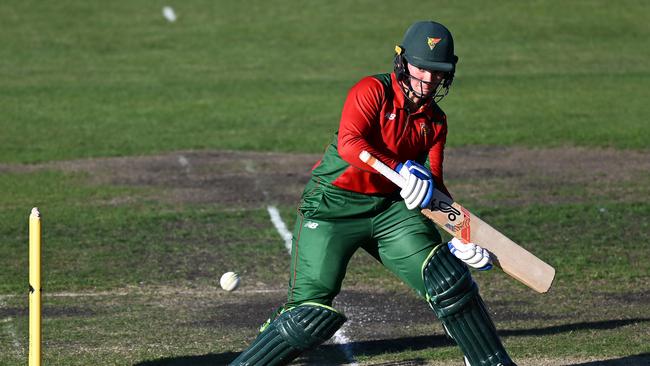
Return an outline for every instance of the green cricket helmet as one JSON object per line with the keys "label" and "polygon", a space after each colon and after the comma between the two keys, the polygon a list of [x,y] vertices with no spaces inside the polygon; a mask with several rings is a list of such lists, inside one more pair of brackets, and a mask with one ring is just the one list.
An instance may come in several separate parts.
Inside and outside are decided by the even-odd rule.
{"label": "green cricket helmet", "polygon": [[412,24],[407,30],[401,44],[395,47],[396,54],[394,62],[396,77],[404,84],[406,97],[411,92],[420,99],[428,96],[420,95],[413,90],[410,81],[411,77],[406,66],[407,63],[420,68],[432,71],[441,71],[445,73],[444,80],[430,97],[436,102],[440,101],[448,92],[453,79],[458,58],[454,53],[454,44],[452,35],[446,27],[439,23],[431,21],[422,21]]}
{"label": "green cricket helmet", "polygon": [[404,57],[409,64],[416,66],[420,68],[434,71],[453,72],[455,68],[458,58],[454,53],[454,44],[452,36],[449,30],[441,24],[431,21],[423,21],[415,23],[408,28],[404,36],[401,46]]}

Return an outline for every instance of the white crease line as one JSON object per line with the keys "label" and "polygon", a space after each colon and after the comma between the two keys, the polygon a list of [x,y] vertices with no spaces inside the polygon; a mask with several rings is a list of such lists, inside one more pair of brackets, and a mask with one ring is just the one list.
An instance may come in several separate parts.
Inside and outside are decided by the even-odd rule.
{"label": "white crease line", "polygon": [[334,342],[338,344],[342,350],[346,357],[351,363],[348,365],[353,366],[358,366],[355,359],[352,351],[351,342],[349,338],[344,334],[344,329],[346,325],[344,324],[334,335]]}
{"label": "white crease line", "polygon": [[251,160],[244,160],[244,168],[246,172],[251,173],[255,176],[254,181],[255,190],[263,192],[262,193],[265,201],[269,201],[269,193],[265,190],[262,188],[260,180],[257,178],[255,166],[254,162]]}
{"label": "white crease line", "polygon": [[[291,253],[292,241],[292,233],[289,232],[276,207],[272,206],[268,206],[267,209],[271,218],[271,220],[276,229],[285,242],[285,246],[288,252]],[[344,328],[347,327],[345,323],[335,334],[333,340],[335,344],[338,344],[348,360],[350,366],[358,366],[351,349],[350,340],[345,334]]]}
{"label": "white crease line", "polygon": [[[64,298],[68,297],[72,298],[95,297],[110,297],[136,295],[157,294],[168,295],[172,294],[185,295],[206,295],[223,294],[223,289],[217,289],[207,290],[203,288],[199,290],[189,290],[181,289],[177,290],[171,289],[159,289],[153,288],[140,290],[141,289],[130,290],[90,292],[69,292],[51,293],[43,294],[43,298]],[[286,292],[286,289],[239,289],[236,293],[249,294],[280,293]],[[4,295],[0,295],[0,300],[16,298],[23,295],[6,294]]]}
{"label": "white crease line", "polygon": [[288,230],[279,213],[278,209],[274,206],[268,206],[267,210],[271,218],[272,223],[284,241],[285,243],[285,247],[289,253],[291,253],[292,241],[292,233],[288,231]]}
{"label": "white crease line", "polygon": [[256,171],[252,160],[244,160],[244,168],[247,172],[251,173],[255,173]]}
{"label": "white crease line", "polygon": [[189,161],[184,155],[180,155],[178,158],[178,161],[182,168],[183,167],[185,171],[185,173],[189,173],[190,171],[190,165]]}

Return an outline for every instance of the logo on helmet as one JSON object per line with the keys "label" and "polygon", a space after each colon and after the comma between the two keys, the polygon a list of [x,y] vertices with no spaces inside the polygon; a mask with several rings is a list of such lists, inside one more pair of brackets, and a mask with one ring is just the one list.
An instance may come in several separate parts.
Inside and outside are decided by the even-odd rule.
{"label": "logo on helmet", "polygon": [[433,50],[436,45],[441,41],[441,38],[437,38],[427,37],[427,42],[430,49]]}

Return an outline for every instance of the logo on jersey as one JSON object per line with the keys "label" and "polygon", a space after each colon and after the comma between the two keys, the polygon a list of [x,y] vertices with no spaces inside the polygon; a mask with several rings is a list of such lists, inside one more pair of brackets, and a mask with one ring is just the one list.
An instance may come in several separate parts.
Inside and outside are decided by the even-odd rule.
{"label": "logo on jersey", "polygon": [[304,223],[304,227],[306,227],[310,229],[316,229],[319,225],[318,223],[311,221]]}
{"label": "logo on jersey", "polygon": [[396,116],[396,114],[394,113],[386,113],[385,117],[389,120],[395,120]]}
{"label": "logo on jersey", "polygon": [[427,127],[426,123],[422,122],[420,124],[420,133],[422,136],[426,136],[430,134],[431,130]]}
{"label": "logo on jersey", "polygon": [[441,41],[441,38],[437,38],[427,37],[427,42],[430,49],[433,50],[437,44]]}

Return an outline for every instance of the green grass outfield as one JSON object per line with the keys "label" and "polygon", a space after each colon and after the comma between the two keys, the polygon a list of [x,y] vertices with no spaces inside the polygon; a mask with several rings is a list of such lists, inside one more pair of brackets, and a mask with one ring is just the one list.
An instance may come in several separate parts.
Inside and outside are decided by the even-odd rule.
{"label": "green grass outfield", "polygon": [[[647,122],[650,75],[647,17],[650,7],[646,1],[623,1],[613,5],[606,1],[539,1],[535,2],[501,1],[484,5],[480,2],[438,2],[424,7],[420,2],[400,2],[401,11],[391,2],[362,1],[320,2],[262,1],[247,2],[205,1],[171,3],[159,1],[114,1],[107,3],[76,1],[39,2],[9,0],[0,4],[3,20],[0,35],[1,108],[0,161],[30,162],[83,157],[151,153],[165,150],[214,148],[320,152],[338,118],[346,90],[363,75],[390,71],[393,45],[401,40],[405,27],[415,19],[433,17],[447,24],[455,35],[460,60],[455,88],[444,103],[451,125],[450,146],[472,144],[544,146],[572,145],[646,149],[650,126]],[[179,21],[170,25],[161,15],[162,5],[176,5]]]}
{"label": "green grass outfield", "polygon": [[[235,312],[253,299],[264,304],[264,313],[281,299],[287,271],[287,253],[264,207],[240,207],[235,204],[166,201],[167,188],[98,182],[89,174],[61,169],[55,162],[116,156],[129,157],[179,151],[228,150],[319,154],[336,128],[345,91],[362,76],[391,70],[392,50],[410,23],[426,18],[438,19],[453,31],[460,60],[454,86],[442,105],[449,118],[449,147],[574,148],[650,156],[650,42],[650,4],[646,1],[537,1],[459,2],[371,1],[127,1],[95,2],[66,0],[53,2],[7,0],[0,3],[0,306],[0,365],[24,365],[27,352],[27,216],[34,205],[44,214],[44,362],[51,365],[210,364],[234,355],[249,341],[258,318],[222,327],[229,320],[224,308]],[[497,273],[477,274],[489,306],[522,316],[501,316],[497,324],[512,354],[530,364],[593,364],[583,360],[617,359],[623,362],[649,358],[650,227],[650,174],[640,174],[619,184],[608,182],[570,185],[554,194],[564,200],[506,204],[517,195],[506,185],[480,200],[481,192],[458,200],[543,258],[551,258],[559,274],[552,293],[542,298]],[[459,363],[458,349],[440,340],[438,347],[418,347],[418,340],[442,339],[439,327],[423,322],[408,329],[413,339],[395,330],[395,337],[411,344],[393,351],[377,350],[369,343],[357,343],[354,356],[361,365],[412,359]],[[410,296],[389,274],[365,258],[356,258],[344,285],[357,291],[380,291]],[[246,276],[242,291],[227,295],[215,287],[220,274],[234,265]],[[163,5],[173,6],[179,19],[171,24],[161,16]],[[294,206],[286,202],[279,205],[284,221],[291,224]],[[472,178],[455,177],[449,186],[473,186]],[[480,182],[484,186],[503,183],[497,179]]]}

